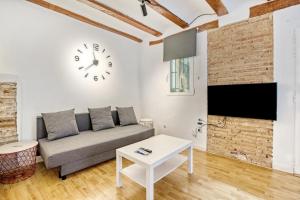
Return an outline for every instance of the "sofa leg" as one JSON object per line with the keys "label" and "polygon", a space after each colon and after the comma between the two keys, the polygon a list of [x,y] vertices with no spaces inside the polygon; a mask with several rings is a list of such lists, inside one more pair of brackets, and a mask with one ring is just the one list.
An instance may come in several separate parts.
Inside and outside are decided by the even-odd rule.
{"label": "sofa leg", "polygon": [[61,175],[60,171],[59,174],[59,178],[62,180],[66,180],[67,176],[66,175],[62,176]]}

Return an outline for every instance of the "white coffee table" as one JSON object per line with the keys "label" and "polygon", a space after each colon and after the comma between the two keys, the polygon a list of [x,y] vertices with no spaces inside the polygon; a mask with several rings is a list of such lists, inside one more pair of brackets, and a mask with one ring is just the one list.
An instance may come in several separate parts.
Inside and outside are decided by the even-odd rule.
{"label": "white coffee table", "polygon": [[[118,188],[122,186],[121,174],[125,175],[140,185],[146,188],[146,200],[154,200],[154,183],[166,176],[180,166],[188,159],[188,172],[189,174],[193,173],[193,155],[192,148],[193,150],[192,142],[188,140],[178,138],[165,135],[158,135],[142,141],[120,148],[116,150],[116,184]],[[153,150],[151,154],[146,156],[134,152],[141,147]],[[122,168],[122,159],[123,157],[135,163],[126,168]],[[187,149],[188,149],[188,157],[178,154]]]}

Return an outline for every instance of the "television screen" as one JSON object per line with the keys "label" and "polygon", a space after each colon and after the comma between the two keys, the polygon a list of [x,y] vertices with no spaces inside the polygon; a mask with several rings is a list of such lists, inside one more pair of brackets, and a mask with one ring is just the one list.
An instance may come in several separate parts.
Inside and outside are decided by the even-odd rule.
{"label": "television screen", "polygon": [[265,83],[263,84],[250,84],[232,85],[228,85],[208,86],[208,114],[211,115],[227,116],[248,118],[263,119],[276,120],[277,116],[277,83]]}

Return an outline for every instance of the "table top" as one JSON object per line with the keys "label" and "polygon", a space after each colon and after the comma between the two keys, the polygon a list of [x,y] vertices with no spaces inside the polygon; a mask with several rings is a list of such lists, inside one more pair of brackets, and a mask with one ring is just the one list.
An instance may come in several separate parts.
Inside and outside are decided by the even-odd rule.
{"label": "table top", "polygon": [[0,146],[0,154],[4,154],[15,153],[17,152],[26,150],[31,148],[37,145],[39,143],[36,141],[19,141],[21,142],[16,142],[7,144]]}
{"label": "table top", "polygon": [[[149,166],[155,166],[161,162],[165,160],[191,146],[192,146],[192,141],[175,137],[164,135],[158,135],[147,139],[130,145],[117,149],[117,153],[121,154],[121,156],[123,156],[135,162]],[[140,147],[146,148],[152,150],[152,153],[148,155],[142,155],[135,152]]]}

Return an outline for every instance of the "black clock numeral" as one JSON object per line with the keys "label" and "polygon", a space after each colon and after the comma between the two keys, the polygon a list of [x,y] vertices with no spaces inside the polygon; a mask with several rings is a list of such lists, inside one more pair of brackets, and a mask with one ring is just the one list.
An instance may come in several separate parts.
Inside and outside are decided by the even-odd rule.
{"label": "black clock numeral", "polygon": [[110,55],[106,57],[107,59],[110,58]]}
{"label": "black clock numeral", "polygon": [[86,73],[84,77],[87,78],[89,74],[90,73]]}
{"label": "black clock numeral", "polygon": [[85,67],[80,66],[82,67],[77,68],[80,70],[84,68]]}
{"label": "black clock numeral", "polygon": [[110,75],[110,72],[106,71],[106,74]]}
{"label": "black clock numeral", "polygon": [[88,48],[87,44],[84,44],[85,48],[88,49]]}
{"label": "black clock numeral", "polygon": [[102,79],[105,80],[105,78],[102,74]]}
{"label": "black clock numeral", "polygon": [[79,56],[75,56],[75,61],[79,62],[78,61],[80,60]]}
{"label": "black clock numeral", "polygon": [[95,51],[99,51],[99,44],[95,44],[97,43],[93,44],[93,47]]}
{"label": "black clock numeral", "polygon": [[102,52],[103,54],[105,51],[105,49],[103,49]]}
{"label": "black clock numeral", "polygon": [[108,67],[112,67],[112,62],[108,62]]}

